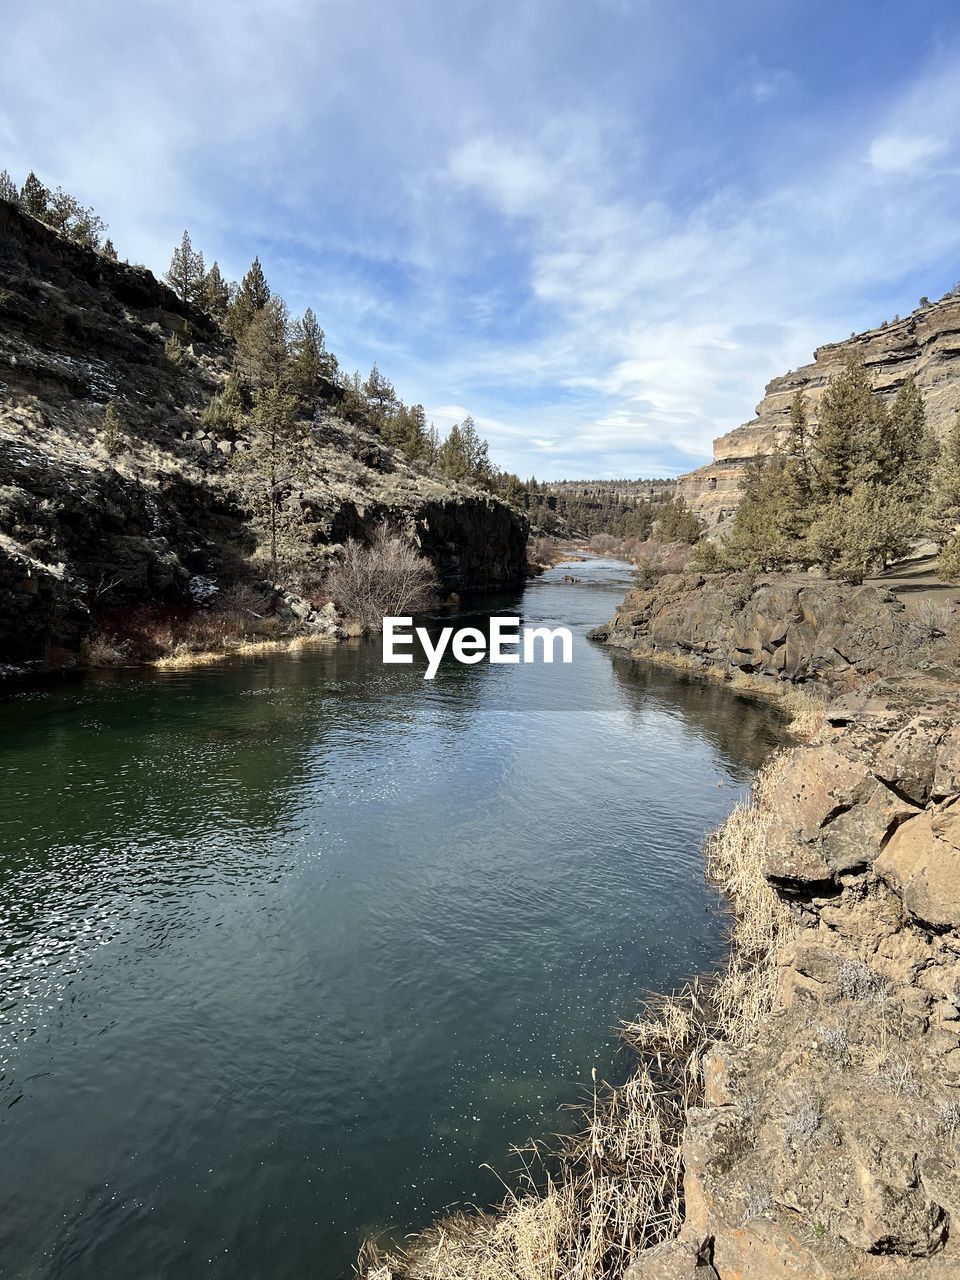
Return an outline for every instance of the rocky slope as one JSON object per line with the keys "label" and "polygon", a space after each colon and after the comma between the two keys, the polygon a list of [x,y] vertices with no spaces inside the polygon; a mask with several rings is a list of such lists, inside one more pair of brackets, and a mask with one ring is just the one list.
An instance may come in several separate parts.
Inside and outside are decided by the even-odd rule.
{"label": "rocky slope", "polygon": [[[669,1280],[704,1273],[724,1280],[912,1276],[932,1280],[960,1274],[960,694],[955,657],[939,635],[923,634],[897,598],[880,589],[781,576],[759,581],[687,574],[664,578],[652,589],[633,592],[596,637],[638,655],[731,673],[816,681],[833,694],[816,737],[776,760],[761,779],[751,806],[732,815],[717,841],[733,849],[733,906],[738,912],[757,915],[757,901],[735,887],[756,875],[776,898],[784,918],[752,951],[735,957],[737,1004],[725,1034],[697,1055],[703,1088],[683,1134],[684,1224],[679,1237],[636,1256],[624,1280]],[[751,994],[751,974],[762,967],[775,974],[773,994],[763,1009]]]}
{"label": "rocky slope", "polygon": [[676,489],[709,528],[721,527],[732,515],[739,500],[739,485],[750,459],[770,454],[785,438],[792,397],[798,389],[805,394],[810,422],[816,424],[818,403],[825,387],[853,353],[861,354],[878,391],[892,398],[908,376],[913,374],[925,397],[928,419],[939,436],[944,437],[960,404],[960,295],[920,308],[908,317],[816,350],[813,362],[770,381],[753,420],[714,440],[714,462],[678,479]]}
{"label": "rocky slope", "polygon": [[[689,1111],[683,1145],[685,1221],[679,1238],[637,1255],[623,1280],[671,1280],[703,1274],[728,1279],[806,1277],[830,1280],[908,1276],[933,1280],[960,1275],[960,685],[901,677],[877,683],[831,702],[819,736],[774,763],[751,809],[729,820],[726,839],[749,832],[751,850],[791,916],[768,958],[778,981],[769,1008],[747,1022],[740,1037],[711,1044],[700,1057],[703,1084],[699,1105]],[[758,957],[742,956],[747,969]]]}
{"label": "rocky slope", "polygon": [[[35,659],[51,644],[76,646],[99,609],[150,600],[187,604],[197,578],[214,577],[252,550],[251,534],[231,497],[229,457],[243,442],[204,431],[199,416],[228,373],[231,346],[209,318],[183,303],[144,268],[126,266],[79,247],[0,201],[0,662]],[[308,482],[289,499],[301,508],[309,559],[319,568],[344,537],[363,535],[383,518],[406,531],[435,564],[446,588],[463,591],[520,582],[524,574],[526,526],[509,508],[476,490],[448,484],[417,469],[379,439],[338,419],[333,403],[318,415],[316,464]],[[108,457],[102,433],[106,401],[116,402],[123,426],[120,453]],[[186,348],[178,364],[165,355],[165,341],[176,333]]]}

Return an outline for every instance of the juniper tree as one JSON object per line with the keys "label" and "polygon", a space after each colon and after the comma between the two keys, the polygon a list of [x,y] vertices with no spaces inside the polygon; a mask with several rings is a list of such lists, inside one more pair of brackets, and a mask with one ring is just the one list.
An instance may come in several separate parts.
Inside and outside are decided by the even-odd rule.
{"label": "juniper tree", "polygon": [[[748,464],[741,486],[741,497],[730,528],[719,549],[726,567],[752,571],[780,571],[792,564],[803,563],[807,554],[803,540],[809,520],[796,461],[783,450],[767,458],[758,458]],[[697,561],[700,567],[708,567],[701,556]],[[709,567],[719,567],[719,560]]]}
{"label": "juniper tree", "polygon": [[369,410],[369,420],[374,429],[383,434],[388,423],[398,405],[398,399],[392,383],[381,374],[375,362],[363,386],[363,391]]}
{"label": "juniper tree", "polygon": [[180,244],[174,249],[169,267],[164,276],[166,282],[182,301],[202,306],[205,271],[202,251],[194,251],[188,231],[185,228]]}
{"label": "juniper tree", "polygon": [[237,343],[236,366],[247,383],[254,391],[277,384],[289,390],[291,375],[289,359],[290,351],[290,328],[287,308],[282,298],[276,296],[269,299],[263,307],[255,311],[250,322],[244,329]]}
{"label": "juniper tree", "polygon": [[428,450],[426,416],[422,405],[407,406],[400,403],[387,429],[387,437],[391,443],[397,445],[410,460],[425,459]]}
{"label": "juniper tree", "polygon": [[307,406],[312,406],[317,399],[319,379],[324,378],[330,380],[336,375],[336,359],[326,350],[324,331],[320,326],[312,309],[308,308],[302,317],[295,321],[291,331],[290,351],[291,355],[291,376],[296,392]]}
{"label": "juniper tree", "polygon": [[942,548],[939,559],[939,571],[942,578],[949,582],[960,584],[960,535],[956,535]]}
{"label": "juniper tree", "polygon": [[50,192],[31,169],[19,193],[19,203],[25,212],[39,219],[44,219],[50,197]]}
{"label": "juniper tree", "polygon": [[663,504],[654,525],[657,540],[661,542],[679,542],[691,545],[697,542],[703,529],[697,518],[687,507],[682,497],[678,496],[670,502]]}
{"label": "juniper tree", "polygon": [[235,372],[230,372],[222,390],[213,396],[201,415],[201,420],[204,426],[217,430],[234,430],[242,418],[244,410],[244,398],[239,378]]}
{"label": "juniper tree", "polygon": [[483,488],[489,488],[493,479],[493,470],[490,463],[488,443],[478,434],[473,418],[468,416],[461,424],[454,424],[438,450],[437,463],[443,474],[454,480],[468,480]]}
{"label": "juniper tree", "polygon": [[919,505],[929,492],[930,483],[938,451],[937,443],[927,426],[923,397],[914,378],[910,375],[898,393],[888,413],[886,428],[881,444],[881,483],[897,486],[905,496]]}
{"label": "juniper tree", "polygon": [[221,272],[217,261],[215,259],[204,277],[201,292],[201,306],[210,315],[220,321],[224,320],[230,300],[230,289]]}
{"label": "juniper tree", "polygon": [[77,243],[93,249],[99,248],[102,235],[106,229],[106,225],[93,209],[82,206],[76,198],[58,187],[54,193],[49,196],[47,208],[43,216],[45,221],[61,233]]}
{"label": "juniper tree", "polygon": [[16,184],[7,170],[0,170],[0,200],[12,203],[18,203],[19,195]]}
{"label": "juniper tree", "polygon": [[811,553],[831,577],[843,578],[859,584],[871,572],[882,570],[890,561],[906,554],[916,533],[917,519],[915,506],[892,487],[860,482],[850,493],[841,493],[820,509],[809,528],[808,543]]}
{"label": "juniper tree", "polygon": [[863,360],[853,356],[824,392],[820,406],[816,445],[817,488],[820,497],[829,498],[837,494],[849,494],[857,483],[880,481],[884,455],[883,438],[887,423],[887,415],[883,403],[874,393]]}
{"label": "juniper tree", "polygon": [[927,530],[937,545],[942,546],[950,540],[960,524],[960,410],[958,410],[954,422],[941,450],[939,459],[934,472],[926,523]]}
{"label": "juniper tree", "polygon": [[101,438],[105,449],[109,457],[115,457],[123,451],[125,443],[120,415],[116,405],[113,401],[109,401],[105,406]]}
{"label": "juniper tree", "polygon": [[791,404],[788,454],[796,465],[796,481],[808,499],[812,493],[813,485],[813,470],[811,458],[810,436],[804,394],[798,389],[794,394]]}
{"label": "juniper tree", "polygon": [[101,251],[103,256],[115,262],[118,261],[118,255],[111,239],[107,238],[104,242]]}
{"label": "juniper tree", "polygon": [[305,426],[297,418],[295,397],[278,383],[257,390],[248,424],[247,448],[234,455],[233,466],[238,492],[255,528],[266,542],[272,578],[277,580],[282,566],[297,561],[302,546],[299,509],[289,502],[292,489],[304,479],[309,441]]}
{"label": "juniper tree", "polygon": [[466,480],[470,474],[470,465],[459,424],[454,423],[443,442],[439,446],[437,462],[440,471],[448,478],[455,481]]}
{"label": "juniper tree", "polygon": [[239,339],[256,314],[264,308],[270,299],[271,292],[257,256],[237,289],[228,309],[225,321],[225,327],[234,337]]}

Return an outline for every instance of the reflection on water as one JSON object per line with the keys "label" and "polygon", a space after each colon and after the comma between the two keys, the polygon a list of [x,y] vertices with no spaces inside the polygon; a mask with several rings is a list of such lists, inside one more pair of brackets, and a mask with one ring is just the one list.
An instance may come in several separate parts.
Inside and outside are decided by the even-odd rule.
{"label": "reflection on water", "polygon": [[609,616],[625,589],[624,566],[599,561],[576,569],[583,584],[564,584],[555,569],[518,597],[484,601],[485,610],[573,628],[573,666],[463,666],[446,660],[435,681],[422,681],[422,665],[382,667],[375,642],[174,672],[121,672],[6,699],[0,743],[0,1143],[0,1272],[4,1277],[233,1276],[331,1280],[346,1273],[364,1232],[415,1227],[452,1204],[496,1199],[499,1187],[482,1163],[509,1170],[508,1146],[555,1130],[592,1067],[616,1071],[614,1027],[643,997],[717,961],[724,927],[703,878],[699,844],[777,740],[773,713],[716,688],[637,666],[590,645],[584,631]]}

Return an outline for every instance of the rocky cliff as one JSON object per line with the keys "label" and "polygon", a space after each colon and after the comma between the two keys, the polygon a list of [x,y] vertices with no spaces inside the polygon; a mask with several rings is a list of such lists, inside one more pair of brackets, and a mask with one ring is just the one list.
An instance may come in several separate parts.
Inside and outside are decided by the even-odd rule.
{"label": "rocky cliff", "polygon": [[[737,956],[737,1017],[696,1056],[703,1085],[697,1104],[689,1110],[682,1144],[684,1225],[678,1238],[636,1255],[623,1280],[671,1280],[703,1274],[726,1280],[807,1278],[829,1280],[907,1276],[933,1280],[960,1275],[960,685],[904,678],[879,682],[830,703],[820,735],[774,762],[747,808],[735,813],[719,836],[743,883],[752,860],[776,895],[765,951]],[[733,892],[737,912],[756,911],[756,899]],[[768,973],[771,993],[750,1003],[762,986],[751,975]]]}
{"label": "rocky cliff", "polygon": [[689,1048],[699,1084],[681,1137],[683,1225],[677,1237],[636,1255],[623,1280],[673,1280],[703,1273],[726,1279],[809,1277],[830,1280],[911,1276],[932,1280],[960,1274],[960,684],[946,616],[934,627],[885,590],[785,576],[759,580],[689,574],[664,578],[650,590],[634,591],[596,637],[632,653],[731,674],[813,681],[833,694],[810,741],[776,758],[760,777],[751,804],[734,812],[708,850],[708,865],[731,899],[737,921],[731,970],[721,979]]}
{"label": "rocky cliff", "polygon": [[681,658],[695,664],[794,681],[816,679],[839,682],[895,671],[914,658],[923,635],[918,623],[909,618],[902,602],[888,591],[868,585],[857,588],[804,575],[749,579],[739,575],[708,575],[689,573],[664,575],[653,586],[630,591],[611,621],[592,631],[592,637],[613,646],[653,656]]}
{"label": "rocky cliff", "polygon": [[[209,317],[183,303],[144,268],[120,264],[71,243],[7,203],[0,202],[0,661],[37,658],[47,644],[74,646],[87,631],[98,608],[147,601],[190,602],[192,581],[214,575],[252,550],[251,534],[231,495],[229,459],[244,441],[203,429],[202,409],[222,386],[230,366],[231,346]],[[318,568],[347,536],[364,536],[381,518],[406,531],[435,564],[446,588],[463,591],[519,582],[524,574],[526,526],[509,508],[478,491],[446,483],[414,466],[380,439],[338,419],[333,401],[315,420],[317,450],[311,476],[290,499],[302,510],[306,555]],[[122,439],[108,453],[102,425],[108,400],[118,407]],[[172,334],[182,340],[183,355],[172,361],[164,345]]]}
{"label": "rocky cliff", "polygon": [[945,435],[960,404],[960,295],[922,307],[906,318],[819,348],[811,363],[770,381],[753,420],[714,440],[714,462],[677,480],[677,491],[710,528],[722,527],[733,513],[739,500],[739,486],[749,460],[770,454],[786,438],[792,398],[798,389],[805,395],[810,423],[816,425],[818,404],[823,391],[853,353],[862,356],[877,391],[892,399],[908,375],[913,375],[924,394],[929,423],[941,438]]}

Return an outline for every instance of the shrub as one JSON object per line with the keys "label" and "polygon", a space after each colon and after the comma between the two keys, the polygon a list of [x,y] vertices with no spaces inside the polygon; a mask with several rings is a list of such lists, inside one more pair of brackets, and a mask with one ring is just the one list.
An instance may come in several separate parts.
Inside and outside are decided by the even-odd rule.
{"label": "shrub", "polygon": [[729,571],[733,568],[733,560],[723,542],[704,539],[700,540],[694,548],[689,567],[694,570],[705,573],[721,573]]}
{"label": "shrub", "polygon": [[166,359],[173,367],[178,367],[182,364],[184,357],[184,348],[179,338],[176,334],[172,334],[165,342],[164,353]]}
{"label": "shrub", "polygon": [[438,584],[434,568],[406,539],[391,533],[387,524],[381,524],[375,529],[369,546],[351,538],[346,544],[341,562],[328,575],[324,585],[331,599],[347,617],[373,630],[380,630],[384,616],[407,615],[421,611],[434,599]]}
{"label": "shrub", "polygon": [[112,400],[105,405],[104,419],[101,436],[104,447],[109,457],[116,457],[125,449],[125,443],[120,416],[116,405]]}
{"label": "shrub", "polygon": [[942,549],[939,559],[939,570],[941,575],[946,581],[960,584],[960,533],[951,539]]}

